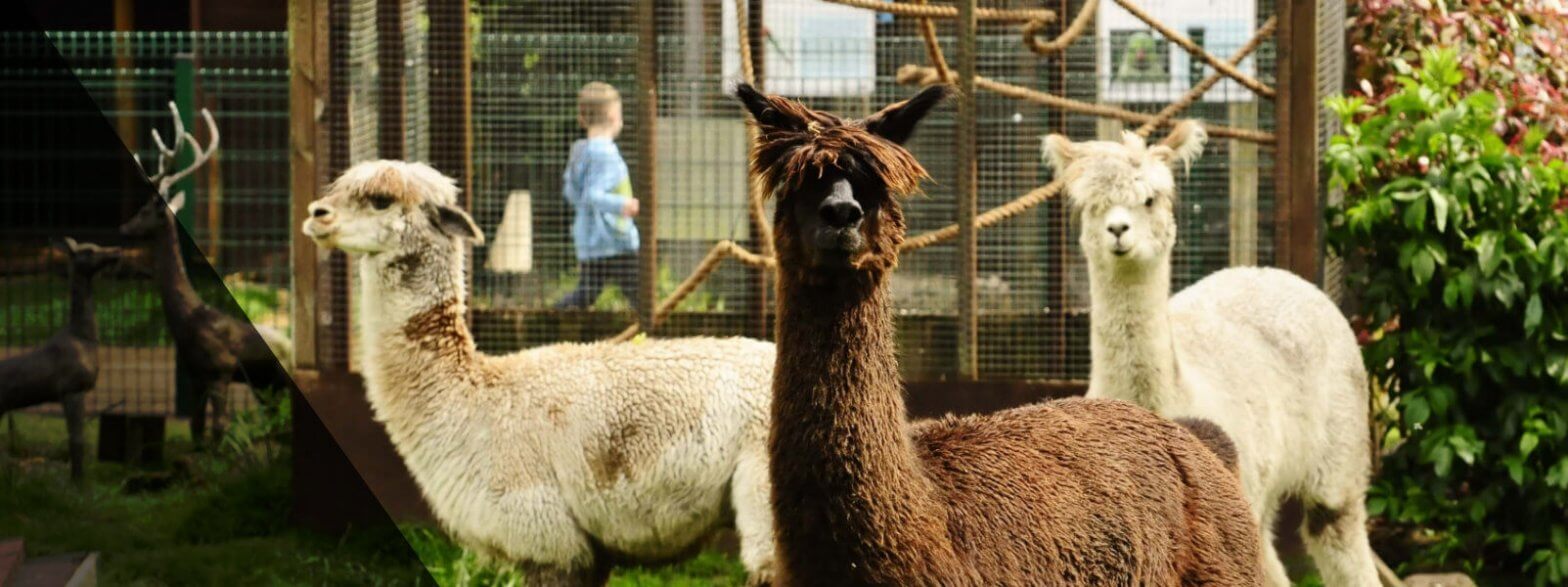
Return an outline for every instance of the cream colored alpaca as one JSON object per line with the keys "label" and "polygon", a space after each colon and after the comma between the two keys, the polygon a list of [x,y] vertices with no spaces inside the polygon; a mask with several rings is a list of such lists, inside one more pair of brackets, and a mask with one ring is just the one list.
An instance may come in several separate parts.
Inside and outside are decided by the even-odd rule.
{"label": "cream colored alpaca", "polygon": [[1219,271],[1170,298],[1171,252],[1176,236],[1173,164],[1185,165],[1200,154],[1205,138],[1202,128],[1189,120],[1173,129],[1174,147],[1146,145],[1141,137],[1128,132],[1121,142],[1100,141],[1073,143],[1058,134],[1044,140],[1044,159],[1067,181],[1066,190],[1081,224],[1079,244],[1088,262],[1092,300],[1090,397],[1125,399],[1168,417],[1200,417],[1219,424],[1238,446],[1243,485],[1263,531],[1265,570],[1272,585],[1290,584],[1271,542],[1274,519],[1284,498],[1298,495],[1308,507],[1302,535],[1326,583],[1331,586],[1374,586],[1379,579],[1365,529],[1364,496],[1370,473],[1366,374],[1353,333],[1334,303],[1314,286],[1286,271],[1262,268],[1236,268]]}
{"label": "cream colored alpaca", "polygon": [[353,166],[331,186],[328,196],[313,203],[303,231],[321,246],[357,254],[363,292],[360,321],[368,399],[442,524],[459,543],[482,554],[518,565],[534,584],[603,584],[612,560],[659,562],[689,553],[733,512],[745,565],[754,584],[771,579],[773,546],[765,445],[774,345],[751,340],[702,338],[607,344],[559,344],[498,357],[478,353],[466,325],[465,249],[484,238],[467,214],[454,206],[456,189],[451,179],[420,163],[373,161]]}

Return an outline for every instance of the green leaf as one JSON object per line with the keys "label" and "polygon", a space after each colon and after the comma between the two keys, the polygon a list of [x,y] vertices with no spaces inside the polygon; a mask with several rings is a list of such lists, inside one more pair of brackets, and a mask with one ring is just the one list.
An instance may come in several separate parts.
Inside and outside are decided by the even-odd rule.
{"label": "green leaf", "polygon": [[1433,452],[1431,456],[1433,463],[1434,471],[1438,477],[1447,477],[1452,467],[1453,454],[1449,447],[1445,446],[1439,446]]}
{"label": "green leaf", "polygon": [[1403,413],[1406,424],[1412,427],[1418,426],[1424,423],[1430,417],[1430,407],[1425,399],[1421,397],[1413,397],[1404,400],[1404,408]]}
{"label": "green leaf", "polygon": [[1540,324],[1542,319],[1542,302],[1539,293],[1531,294],[1531,296],[1525,308],[1524,327],[1527,333],[1533,334]]}
{"label": "green leaf", "polygon": [[1432,202],[1434,218],[1436,222],[1437,231],[1441,233],[1445,231],[1449,207],[1449,203],[1447,197],[1435,188],[1428,191]]}
{"label": "green leaf", "polygon": [[1519,447],[1521,456],[1528,457],[1534,450],[1538,446],[1539,440],[1538,436],[1532,432],[1525,432],[1521,437]]}
{"label": "green leaf", "polygon": [[1523,486],[1525,479],[1524,460],[1520,457],[1516,455],[1504,458],[1503,462],[1508,471],[1510,479],[1518,486]]}
{"label": "green leaf", "polygon": [[1545,482],[1550,486],[1561,489],[1568,489],[1568,455],[1560,460],[1550,469],[1545,477]]}
{"label": "green leaf", "polygon": [[1430,251],[1424,249],[1420,249],[1412,256],[1411,263],[1412,275],[1417,285],[1424,285],[1430,280],[1435,270],[1436,263],[1434,258]]}
{"label": "green leaf", "polygon": [[1477,245],[1480,267],[1483,276],[1490,276],[1496,269],[1502,260],[1498,250],[1498,235],[1494,232],[1489,231],[1480,235]]}

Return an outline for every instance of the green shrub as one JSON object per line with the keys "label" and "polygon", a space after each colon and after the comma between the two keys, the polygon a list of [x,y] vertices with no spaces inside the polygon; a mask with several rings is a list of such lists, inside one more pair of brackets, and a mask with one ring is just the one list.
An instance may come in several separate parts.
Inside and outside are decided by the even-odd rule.
{"label": "green shrub", "polygon": [[1371,103],[1357,96],[1329,100],[1344,126],[1325,154],[1332,185],[1348,189],[1345,203],[1329,211],[1328,243],[1351,261],[1347,281],[1369,330],[1364,355],[1371,375],[1393,400],[1393,436],[1400,439],[1369,495],[1369,511],[1397,525],[1425,529],[1427,542],[1417,553],[1417,565],[1462,565],[1472,572],[1532,573],[1537,583],[1568,582],[1568,386],[1568,229],[1563,186],[1568,177],[1563,161],[1541,154],[1542,130],[1530,128],[1519,141],[1509,145],[1495,131],[1499,113],[1509,110],[1492,91],[1460,92],[1466,74],[1453,50],[1423,50],[1418,68],[1395,59],[1397,89]]}

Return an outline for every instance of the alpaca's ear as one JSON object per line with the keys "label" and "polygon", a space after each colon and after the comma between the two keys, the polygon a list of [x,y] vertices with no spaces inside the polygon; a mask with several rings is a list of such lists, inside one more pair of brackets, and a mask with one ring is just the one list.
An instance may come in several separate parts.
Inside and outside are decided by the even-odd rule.
{"label": "alpaca's ear", "polygon": [[939,84],[927,87],[915,96],[907,100],[890,105],[861,121],[869,132],[898,144],[904,143],[911,137],[916,126],[931,110],[955,91],[951,85]]}
{"label": "alpaca's ear", "polygon": [[1079,155],[1079,148],[1069,139],[1062,135],[1053,133],[1044,137],[1042,141],[1042,158],[1046,165],[1059,174],[1065,170]]}
{"label": "alpaca's ear", "polygon": [[781,130],[800,130],[806,127],[805,121],[796,119],[787,113],[775,108],[771,99],[748,84],[742,83],[737,85],[735,95],[742,103],[759,126],[764,130],[776,129]]}
{"label": "alpaca's ear", "polygon": [[470,240],[476,245],[482,245],[485,241],[484,235],[468,213],[454,206],[431,203],[426,203],[424,207],[427,215],[439,231],[453,238]]}
{"label": "alpaca's ear", "polygon": [[1147,143],[1144,137],[1133,131],[1125,130],[1122,133],[1122,142],[1124,147],[1134,152],[1138,152],[1147,148]]}
{"label": "alpaca's ear", "polygon": [[168,200],[167,204],[171,212],[177,213],[182,209],[185,204],[185,192],[182,191],[177,193],[171,198]]}
{"label": "alpaca's ear", "polygon": [[1201,155],[1207,138],[1206,130],[1195,120],[1185,120],[1176,124],[1165,140],[1160,144],[1150,149],[1150,155],[1169,166],[1174,167],[1176,163],[1182,164],[1184,168],[1190,168],[1190,163]]}

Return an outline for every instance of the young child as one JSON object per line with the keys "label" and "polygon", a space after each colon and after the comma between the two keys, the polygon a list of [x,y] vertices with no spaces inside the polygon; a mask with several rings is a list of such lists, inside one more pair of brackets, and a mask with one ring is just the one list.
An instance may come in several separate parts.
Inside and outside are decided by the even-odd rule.
{"label": "young child", "polygon": [[556,308],[586,308],[593,304],[607,283],[614,282],[630,301],[638,290],[638,267],[639,233],[633,219],[639,212],[638,200],[632,197],[628,168],[614,142],[622,128],[622,106],[620,96],[615,88],[603,82],[592,82],[585,85],[578,93],[578,123],[586,130],[586,137],[573,143],[564,175],[563,197],[576,209],[571,232],[579,265],[579,282],[577,288],[556,304]]}

